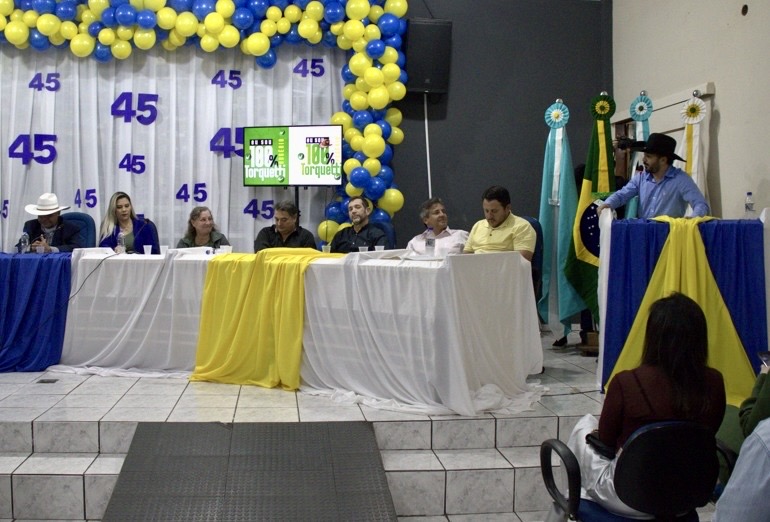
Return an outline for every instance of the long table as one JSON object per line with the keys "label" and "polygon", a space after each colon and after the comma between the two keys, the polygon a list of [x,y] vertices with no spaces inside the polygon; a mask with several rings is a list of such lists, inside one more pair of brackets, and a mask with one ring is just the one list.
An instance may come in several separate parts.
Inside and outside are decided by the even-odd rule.
{"label": "long table", "polygon": [[527,403],[532,388],[526,384],[527,375],[540,372],[543,362],[538,323],[529,263],[517,253],[448,256],[445,260],[433,261],[394,259],[394,252],[349,255],[340,260],[320,259],[311,264],[305,275],[306,307],[301,375],[305,385],[315,389],[351,392],[369,399],[393,400],[405,405],[419,405],[433,413],[453,412],[467,415],[502,408],[526,409],[528,404],[513,405],[510,398],[517,397]]}
{"label": "long table", "polygon": [[70,254],[0,254],[0,360],[0,372],[23,371],[40,371],[58,362],[62,350],[68,297],[70,292]]}

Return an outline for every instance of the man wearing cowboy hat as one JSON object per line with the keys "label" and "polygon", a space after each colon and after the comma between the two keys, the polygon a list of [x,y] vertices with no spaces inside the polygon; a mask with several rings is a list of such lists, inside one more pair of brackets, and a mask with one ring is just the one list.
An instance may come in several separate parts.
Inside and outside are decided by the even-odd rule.
{"label": "man wearing cowboy hat", "polygon": [[647,219],[662,215],[674,217],[684,217],[688,204],[692,207],[694,216],[706,216],[709,212],[709,206],[691,176],[682,170],[671,165],[674,160],[685,161],[674,153],[677,141],[666,134],[652,133],[646,142],[635,142],[633,149],[639,147],[644,153],[643,163],[646,171],[638,176],[634,176],[624,187],[606,199],[604,204],[597,208],[597,214],[608,207],[614,209],[626,204],[634,196],[639,195],[639,217]]}
{"label": "man wearing cowboy hat", "polygon": [[68,206],[60,206],[56,195],[52,193],[44,193],[38,199],[37,203],[24,206],[26,212],[37,216],[37,219],[27,221],[24,225],[23,231],[30,235],[30,252],[36,252],[38,247],[42,247],[45,252],[71,252],[75,248],[81,248],[85,247],[80,233],[80,229],[76,224],[65,221],[60,217],[60,212],[71,207]]}

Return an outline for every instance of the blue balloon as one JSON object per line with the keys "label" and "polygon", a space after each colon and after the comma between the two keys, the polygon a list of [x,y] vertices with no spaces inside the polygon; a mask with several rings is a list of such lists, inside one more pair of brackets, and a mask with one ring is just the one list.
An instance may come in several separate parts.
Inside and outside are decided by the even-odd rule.
{"label": "blue balloon", "polygon": [[136,17],[136,21],[138,26],[144,29],[151,29],[155,27],[157,23],[156,16],[154,12],[148,9],[146,9],[137,13]]}
{"label": "blue balloon", "polygon": [[156,35],[156,40],[159,41],[167,40],[169,36],[169,30],[167,30],[156,27],[154,30]]}
{"label": "blue balloon", "polygon": [[36,28],[30,28],[29,33],[28,40],[30,47],[38,51],[44,51],[48,49],[51,45],[48,37],[39,32]]}
{"label": "blue balloon", "polygon": [[378,110],[374,109],[369,109],[372,115],[374,121],[380,120],[384,118],[387,112],[387,110],[383,109]]}
{"label": "blue balloon", "polygon": [[325,30],[322,39],[321,43],[325,46],[331,48],[336,48],[337,45],[336,36],[328,30]]}
{"label": "blue balloon", "polygon": [[384,210],[380,208],[375,208],[369,217],[369,221],[375,223],[390,223],[391,219],[390,215]]}
{"label": "blue balloon", "polygon": [[234,0],[234,4],[236,8],[246,7],[247,5],[247,0]]}
{"label": "blue balloon", "polygon": [[271,5],[279,7],[283,12],[289,4],[289,0],[271,0]]}
{"label": "blue balloon", "polygon": [[378,39],[374,39],[369,41],[366,46],[366,54],[373,59],[377,59],[383,56],[386,48],[385,44],[382,40]]}
{"label": "blue balloon", "polygon": [[340,206],[344,211],[347,216],[348,214],[348,207],[350,199],[350,197],[345,194],[342,199],[340,203],[339,202]]}
{"label": "blue balloon", "polygon": [[264,18],[268,8],[270,7],[268,0],[247,0],[247,7],[253,12],[256,19],[260,20]]}
{"label": "blue balloon", "polygon": [[254,22],[254,16],[251,10],[245,7],[239,7],[233,13],[231,21],[233,26],[240,30],[245,29],[251,26]]}
{"label": "blue balloon", "polygon": [[34,9],[39,15],[44,14],[51,14],[55,13],[56,8],[56,4],[55,0],[33,0],[32,4]]}
{"label": "blue balloon", "polygon": [[[173,9],[178,13],[186,12],[191,10],[192,0],[168,0],[167,5]],[[115,5],[115,0],[112,0],[112,5]]]}
{"label": "blue balloon", "polygon": [[215,8],[215,4],[213,0],[194,0],[192,6],[192,11],[195,16],[202,22],[208,14],[214,12]]}
{"label": "blue balloon", "polygon": [[294,0],[294,4],[304,11],[306,9],[307,5],[310,1],[311,0]]}
{"label": "blue balloon", "polygon": [[57,4],[55,13],[58,18],[62,21],[70,21],[74,20],[77,12],[77,8],[75,2],[67,0],[58,4]]}
{"label": "blue balloon", "polygon": [[376,124],[380,127],[382,131],[382,135],[383,139],[387,140],[390,136],[392,131],[392,127],[391,126],[387,121],[381,119],[376,121]]}
{"label": "blue balloon", "polygon": [[406,33],[407,29],[407,23],[405,19],[399,19],[399,25],[397,33],[400,35],[404,35]]}
{"label": "blue balloon", "polygon": [[367,158],[367,156],[361,151],[357,151],[353,156],[353,158],[359,161],[362,165]]}
{"label": "blue balloon", "polygon": [[389,165],[392,160],[393,156],[393,150],[391,145],[386,143],[385,150],[378,159],[380,160],[381,164],[385,165]]}
{"label": "blue balloon", "polygon": [[21,0],[20,5],[19,3],[20,8],[24,11],[33,10],[34,8],[33,4],[33,0]]}
{"label": "blue balloon", "polygon": [[115,18],[115,8],[111,7],[107,7],[102,13],[101,20],[105,27],[117,27],[118,23]]}
{"label": "blue balloon", "polygon": [[382,197],[387,187],[384,182],[380,179],[376,177],[370,177],[368,185],[364,190],[364,195],[368,198],[372,200],[377,200]]}
{"label": "blue balloon", "polygon": [[332,220],[338,223],[344,222],[347,218],[347,213],[340,207],[338,202],[332,202],[327,205],[325,212],[326,219]]}
{"label": "blue balloon", "polygon": [[366,189],[369,183],[372,178],[368,170],[363,167],[355,167],[351,172],[349,177],[349,181],[354,187],[358,188],[362,188]]}
{"label": "blue balloon", "polygon": [[373,123],[374,119],[368,110],[359,110],[354,113],[352,117],[353,123],[355,127],[359,130],[363,131],[366,125]]}
{"label": "blue balloon", "polygon": [[292,24],[290,29],[288,33],[284,36],[286,42],[292,44],[299,44],[303,39],[298,32],[298,24]]}
{"label": "blue balloon", "polygon": [[380,170],[376,176],[381,179],[386,185],[387,187],[391,187],[394,176],[393,170],[390,166],[386,165],[382,165]]}
{"label": "blue balloon", "polygon": [[104,24],[101,22],[95,21],[88,25],[88,34],[92,37],[96,38],[101,30],[105,28]]}
{"label": "blue balloon", "polygon": [[270,38],[270,42],[271,48],[275,48],[279,46],[283,43],[284,39],[284,35],[280,34],[281,33],[277,33],[271,37]]}
{"label": "blue balloon", "polygon": [[275,66],[277,59],[275,51],[271,48],[263,55],[255,58],[256,64],[265,69],[270,69]]}
{"label": "blue balloon", "polygon": [[408,75],[406,71],[407,70],[402,69],[400,74],[399,77],[398,81],[405,85],[407,84],[408,80]]}
{"label": "blue balloon", "polygon": [[340,21],[344,20],[345,16],[345,9],[341,3],[337,1],[332,1],[326,4],[324,12],[324,20],[332,24]]}
{"label": "blue balloon", "polygon": [[403,41],[400,35],[396,34],[384,40],[384,41],[387,46],[391,46],[397,50],[400,50],[403,44]]}
{"label": "blue balloon", "polygon": [[379,28],[382,36],[387,38],[392,36],[398,33],[399,27],[399,18],[391,13],[385,13],[377,20],[377,25]]}
{"label": "blue balloon", "polygon": [[[342,149],[343,159],[344,160],[346,160],[352,158],[355,152],[350,146],[348,142],[347,141],[343,141]],[[4,33],[0,33],[1,36]]]}
{"label": "blue balloon", "polygon": [[352,116],[355,112],[355,111],[352,107],[349,100],[343,100],[342,104],[342,108],[344,112]]}
{"label": "blue balloon", "polygon": [[97,41],[95,47],[94,51],[92,55],[94,59],[98,61],[103,63],[108,62],[113,58],[111,51],[110,46]]}
{"label": "blue balloon", "polygon": [[[121,5],[128,4],[130,0],[111,0],[110,4],[112,8],[116,8],[120,6]],[[77,4],[84,4],[87,3],[82,1],[84,0],[77,0]]]}
{"label": "blue balloon", "polygon": [[[356,81],[356,76],[351,72],[348,64],[346,63],[341,69],[341,77],[345,83],[352,83]],[[336,39],[335,44],[336,46]]]}
{"label": "blue balloon", "polygon": [[136,21],[136,9],[132,5],[128,4],[124,4],[119,6],[115,10],[115,19],[118,24],[125,26],[129,26],[133,25]]}
{"label": "blue balloon", "polygon": [[399,67],[403,69],[406,62],[406,58],[404,53],[401,51],[397,51],[398,55],[397,58],[396,63]]}

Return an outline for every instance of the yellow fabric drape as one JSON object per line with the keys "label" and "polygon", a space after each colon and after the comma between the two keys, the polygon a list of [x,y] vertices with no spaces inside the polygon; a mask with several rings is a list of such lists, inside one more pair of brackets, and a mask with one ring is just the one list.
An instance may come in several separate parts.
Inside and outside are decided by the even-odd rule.
{"label": "yellow fabric drape", "polygon": [[700,305],[706,317],[708,328],[708,365],[723,373],[728,404],[738,406],[751,393],[755,375],[708,262],[703,241],[698,227],[699,223],[712,219],[708,217],[694,219],[659,217],[656,220],[670,223],[670,231],[652,275],[648,287],[626,341],[608,382],[620,371],[634,368],[640,364],[643,351],[645,332],[650,307],[653,302],[676,291],[685,294]]}
{"label": "yellow fabric drape", "polygon": [[232,254],[215,257],[209,264],[202,298],[200,326],[195,369],[190,379],[194,381],[208,381],[237,384],[249,384],[295,390],[299,387],[304,317],[304,273],[310,262],[319,257],[341,257],[337,254],[325,254],[308,248],[270,248],[255,254]]}

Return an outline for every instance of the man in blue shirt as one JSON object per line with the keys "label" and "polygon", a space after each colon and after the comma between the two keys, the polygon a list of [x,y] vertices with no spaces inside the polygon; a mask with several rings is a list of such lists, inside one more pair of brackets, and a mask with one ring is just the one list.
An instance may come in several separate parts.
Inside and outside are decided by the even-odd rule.
{"label": "man in blue shirt", "polygon": [[675,159],[685,161],[674,153],[677,141],[665,134],[652,133],[643,148],[644,156],[643,163],[646,170],[640,175],[634,176],[624,187],[606,199],[604,204],[597,208],[597,214],[608,207],[614,209],[626,204],[634,196],[639,195],[639,217],[649,219],[657,216],[684,217],[688,204],[693,208],[693,216],[704,216],[709,214],[709,206],[691,176],[684,171],[671,165]]}

